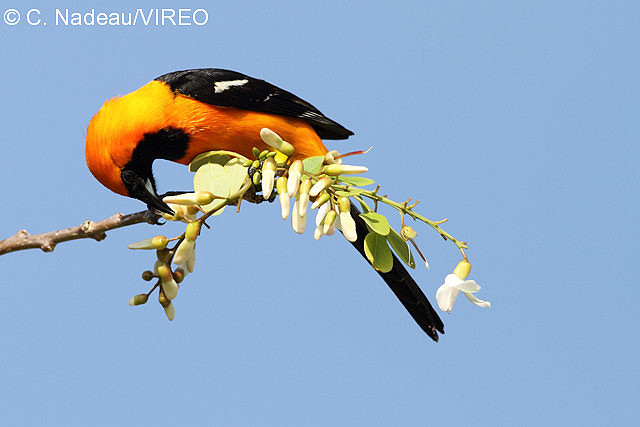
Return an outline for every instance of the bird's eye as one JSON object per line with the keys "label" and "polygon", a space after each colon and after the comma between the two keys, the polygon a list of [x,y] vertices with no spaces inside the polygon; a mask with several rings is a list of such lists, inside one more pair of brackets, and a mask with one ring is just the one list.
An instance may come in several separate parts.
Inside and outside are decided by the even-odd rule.
{"label": "bird's eye", "polygon": [[134,172],[130,171],[123,171],[121,175],[121,177],[124,182],[128,184],[130,184],[134,182],[136,176]]}

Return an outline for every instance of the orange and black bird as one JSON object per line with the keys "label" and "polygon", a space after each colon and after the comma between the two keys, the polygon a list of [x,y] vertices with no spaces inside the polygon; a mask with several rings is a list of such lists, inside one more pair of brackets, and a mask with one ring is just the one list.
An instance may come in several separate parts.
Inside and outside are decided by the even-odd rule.
{"label": "orange and black bird", "polygon": [[[157,78],[131,93],[107,101],[93,118],[88,126],[86,144],[86,161],[91,172],[101,183],[114,192],[141,200],[150,208],[172,214],[173,212],[158,194],[151,163],[156,159],[164,159],[188,165],[197,154],[214,150],[229,150],[251,158],[253,146],[263,150],[269,148],[259,136],[261,128],[270,128],[296,148],[292,160],[325,154],[327,150],[321,139],[346,139],[354,133],[324,115],[315,107],[291,93],[262,80],[229,70],[219,69],[195,69],[168,73]],[[421,328],[434,340],[438,340],[438,331],[444,334],[443,323],[419,287],[398,259],[394,255],[392,271],[379,273]],[[357,208],[352,205],[351,213],[355,221],[358,239],[352,243],[364,257],[364,238],[368,232],[365,222],[359,217]]]}

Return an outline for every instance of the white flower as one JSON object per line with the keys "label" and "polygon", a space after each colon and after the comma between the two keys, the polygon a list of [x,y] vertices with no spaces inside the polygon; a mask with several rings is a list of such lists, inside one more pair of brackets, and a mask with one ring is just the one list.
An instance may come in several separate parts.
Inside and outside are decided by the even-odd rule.
{"label": "white flower", "polygon": [[[480,307],[490,308],[491,302],[480,300],[472,294],[482,289],[474,280],[465,280],[469,270],[467,268],[465,277],[462,278],[455,274],[448,274],[445,278],[445,282],[439,288],[436,293],[436,300],[440,309],[449,313],[451,312],[454,303],[460,291],[473,303]],[[457,267],[456,268],[456,272],[463,271],[465,270]],[[462,260],[460,264],[469,262]]]}

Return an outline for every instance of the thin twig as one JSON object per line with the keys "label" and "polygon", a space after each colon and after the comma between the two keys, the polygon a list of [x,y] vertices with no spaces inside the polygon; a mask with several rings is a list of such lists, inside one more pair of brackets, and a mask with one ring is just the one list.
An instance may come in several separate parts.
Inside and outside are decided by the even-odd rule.
{"label": "thin twig", "polygon": [[15,235],[0,241],[0,255],[21,250],[38,248],[45,252],[52,252],[58,243],[74,240],[88,238],[100,241],[106,238],[106,232],[112,230],[123,227],[141,223],[146,223],[157,224],[159,216],[147,210],[125,215],[117,213],[108,218],[96,222],[88,220],[77,226],[59,230],[34,235],[30,235],[26,230],[20,230]]}

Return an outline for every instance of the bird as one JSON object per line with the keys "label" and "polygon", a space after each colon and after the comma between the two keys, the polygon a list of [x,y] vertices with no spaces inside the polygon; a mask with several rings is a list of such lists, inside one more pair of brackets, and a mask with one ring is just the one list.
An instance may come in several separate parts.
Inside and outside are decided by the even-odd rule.
{"label": "bird", "polygon": [[[88,168],[96,179],[113,192],[142,201],[152,210],[173,214],[173,210],[159,197],[152,169],[153,160],[162,159],[188,165],[197,154],[215,150],[226,150],[251,158],[253,147],[263,150],[269,148],[260,137],[260,129],[265,128],[271,129],[294,146],[293,160],[326,154],[328,150],[321,140],[343,140],[355,134],[335,121],[330,119],[308,102],[291,93],[263,80],[230,70],[214,68],[203,68],[171,72],[160,76],[131,93],[107,100],[91,120],[87,128],[85,154]],[[443,323],[418,285],[394,254],[393,267],[389,272],[379,274],[424,332],[434,341],[438,341],[438,332],[444,333]],[[357,208],[351,203],[351,214],[356,224],[357,240],[351,243],[365,259],[364,242],[368,229]]]}

